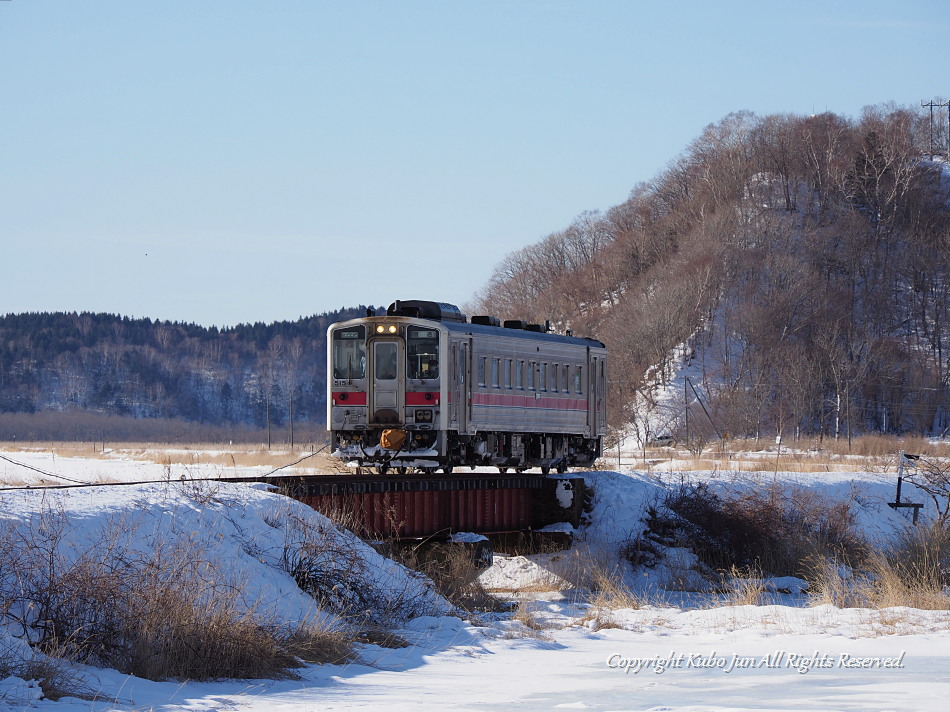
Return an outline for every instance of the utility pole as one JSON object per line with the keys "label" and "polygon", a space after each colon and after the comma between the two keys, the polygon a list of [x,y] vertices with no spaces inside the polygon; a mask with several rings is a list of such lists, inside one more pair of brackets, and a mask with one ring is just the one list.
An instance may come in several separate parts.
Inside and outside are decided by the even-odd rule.
{"label": "utility pole", "polygon": [[269,391],[265,391],[265,411],[266,415],[267,435],[267,449],[270,450],[271,448],[271,426],[269,408],[269,398],[270,394]]}
{"label": "utility pole", "polygon": [[685,425],[686,439],[687,447],[689,447],[689,410],[688,387],[688,383],[684,381],[684,393],[685,415]]}
{"label": "utility pole", "polygon": [[947,108],[948,144],[947,152],[950,154],[950,99],[946,102],[936,102],[932,100],[926,103],[921,100],[921,107],[929,107],[930,111],[930,136],[931,160],[933,160],[935,155],[934,116],[934,110],[936,107]]}

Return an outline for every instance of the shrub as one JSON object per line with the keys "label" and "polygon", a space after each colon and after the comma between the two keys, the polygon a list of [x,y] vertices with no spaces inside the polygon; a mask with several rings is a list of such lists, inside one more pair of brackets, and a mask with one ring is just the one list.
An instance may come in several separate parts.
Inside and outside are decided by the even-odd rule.
{"label": "shrub", "polygon": [[689,546],[705,564],[716,570],[757,569],[775,576],[790,575],[807,577],[816,556],[835,554],[849,558],[859,556],[863,544],[853,531],[853,517],[848,502],[830,502],[805,489],[782,490],[773,486],[767,490],[746,492],[732,498],[725,498],[711,491],[706,484],[692,485],[686,484],[671,492],[660,509],[653,509],[647,519],[648,537],[663,544]]}
{"label": "shrub", "polygon": [[367,547],[354,535],[329,520],[316,520],[297,515],[291,507],[274,515],[273,522],[285,528],[285,541],[278,566],[293,577],[299,587],[315,599],[321,608],[330,611],[356,627],[386,625],[432,612],[431,584],[420,574],[409,571],[399,571],[399,577],[389,576],[366,562]]}
{"label": "shrub", "polygon": [[105,666],[148,679],[187,678],[191,679],[289,677],[300,664],[298,653],[303,639],[313,651],[316,641],[331,640],[326,658],[342,658],[345,643],[316,627],[287,632],[242,600],[243,581],[229,579],[191,538],[157,542],[151,550],[139,551],[125,542],[134,540],[134,524],[126,520],[114,521],[88,549],[70,555],[69,524],[63,513],[50,509],[21,530],[9,526],[0,540],[0,549],[18,563],[16,569],[4,567],[0,582],[0,607],[23,631],[27,641],[52,657]]}

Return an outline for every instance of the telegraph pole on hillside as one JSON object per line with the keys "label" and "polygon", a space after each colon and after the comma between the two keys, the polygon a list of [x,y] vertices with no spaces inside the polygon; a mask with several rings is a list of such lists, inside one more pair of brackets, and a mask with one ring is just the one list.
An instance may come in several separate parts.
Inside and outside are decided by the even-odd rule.
{"label": "telegraph pole on hillside", "polygon": [[[930,136],[931,160],[933,160],[935,153],[934,118],[934,109],[938,107],[947,109],[948,144],[950,144],[950,101],[944,102],[936,102],[932,100],[926,103],[921,100],[921,107],[929,107],[930,111]],[[950,154],[950,145],[948,145],[948,154]]]}

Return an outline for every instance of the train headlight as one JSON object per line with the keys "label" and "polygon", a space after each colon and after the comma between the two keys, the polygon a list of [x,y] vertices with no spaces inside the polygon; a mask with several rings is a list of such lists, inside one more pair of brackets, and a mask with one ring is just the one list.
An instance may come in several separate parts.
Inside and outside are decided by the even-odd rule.
{"label": "train headlight", "polygon": [[431,410],[423,409],[415,410],[414,417],[416,423],[431,423],[433,419],[433,413]]}
{"label": "train headlight", "polygon": [[379,324],[376,327],[376,332],[379,333],[384,333],[385,329],[385,325]]}
{"label": "train headlight", "polygon": [[392,334],[396,334],[399,328],[394,324],[385,325],[383,324],[378,324],[375,328],[376,333],[380,334],[387,333]]}

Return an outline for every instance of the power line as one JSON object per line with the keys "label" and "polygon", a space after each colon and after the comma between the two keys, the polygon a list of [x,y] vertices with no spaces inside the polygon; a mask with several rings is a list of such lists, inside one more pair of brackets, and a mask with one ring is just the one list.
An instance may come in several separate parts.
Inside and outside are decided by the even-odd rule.
{"label": "power line", "polygon": [[0,459],[4,460],[12,464],[38,473],[42,475],[80,484],[87,484],[80,481],[71,479],[63,476],[48,472],[27,464],[16,461],[4,455],[0,455]]}
{"label": "power line", "polygon": [[[60,476],[17,461],[0,454],[0,458],[14,465],[34,471],[45,476],[61,479],[75,484],[65,485],[29,485],[5,487],[0,487],[0,492],[43,489],[72,489],[92,487],[126,486],[152,484],[167,484],[177,481],[171,479],[91,483]],[[193,482],[215,482],[236,483],[261,482],[280,470],[292,467],[320,453],[330,445],[328,444],[315,451],[291,463],[280,466],[260,476],[254,476],[227,478],[215,477],[189,478],[182,477],[182,481]]]}

